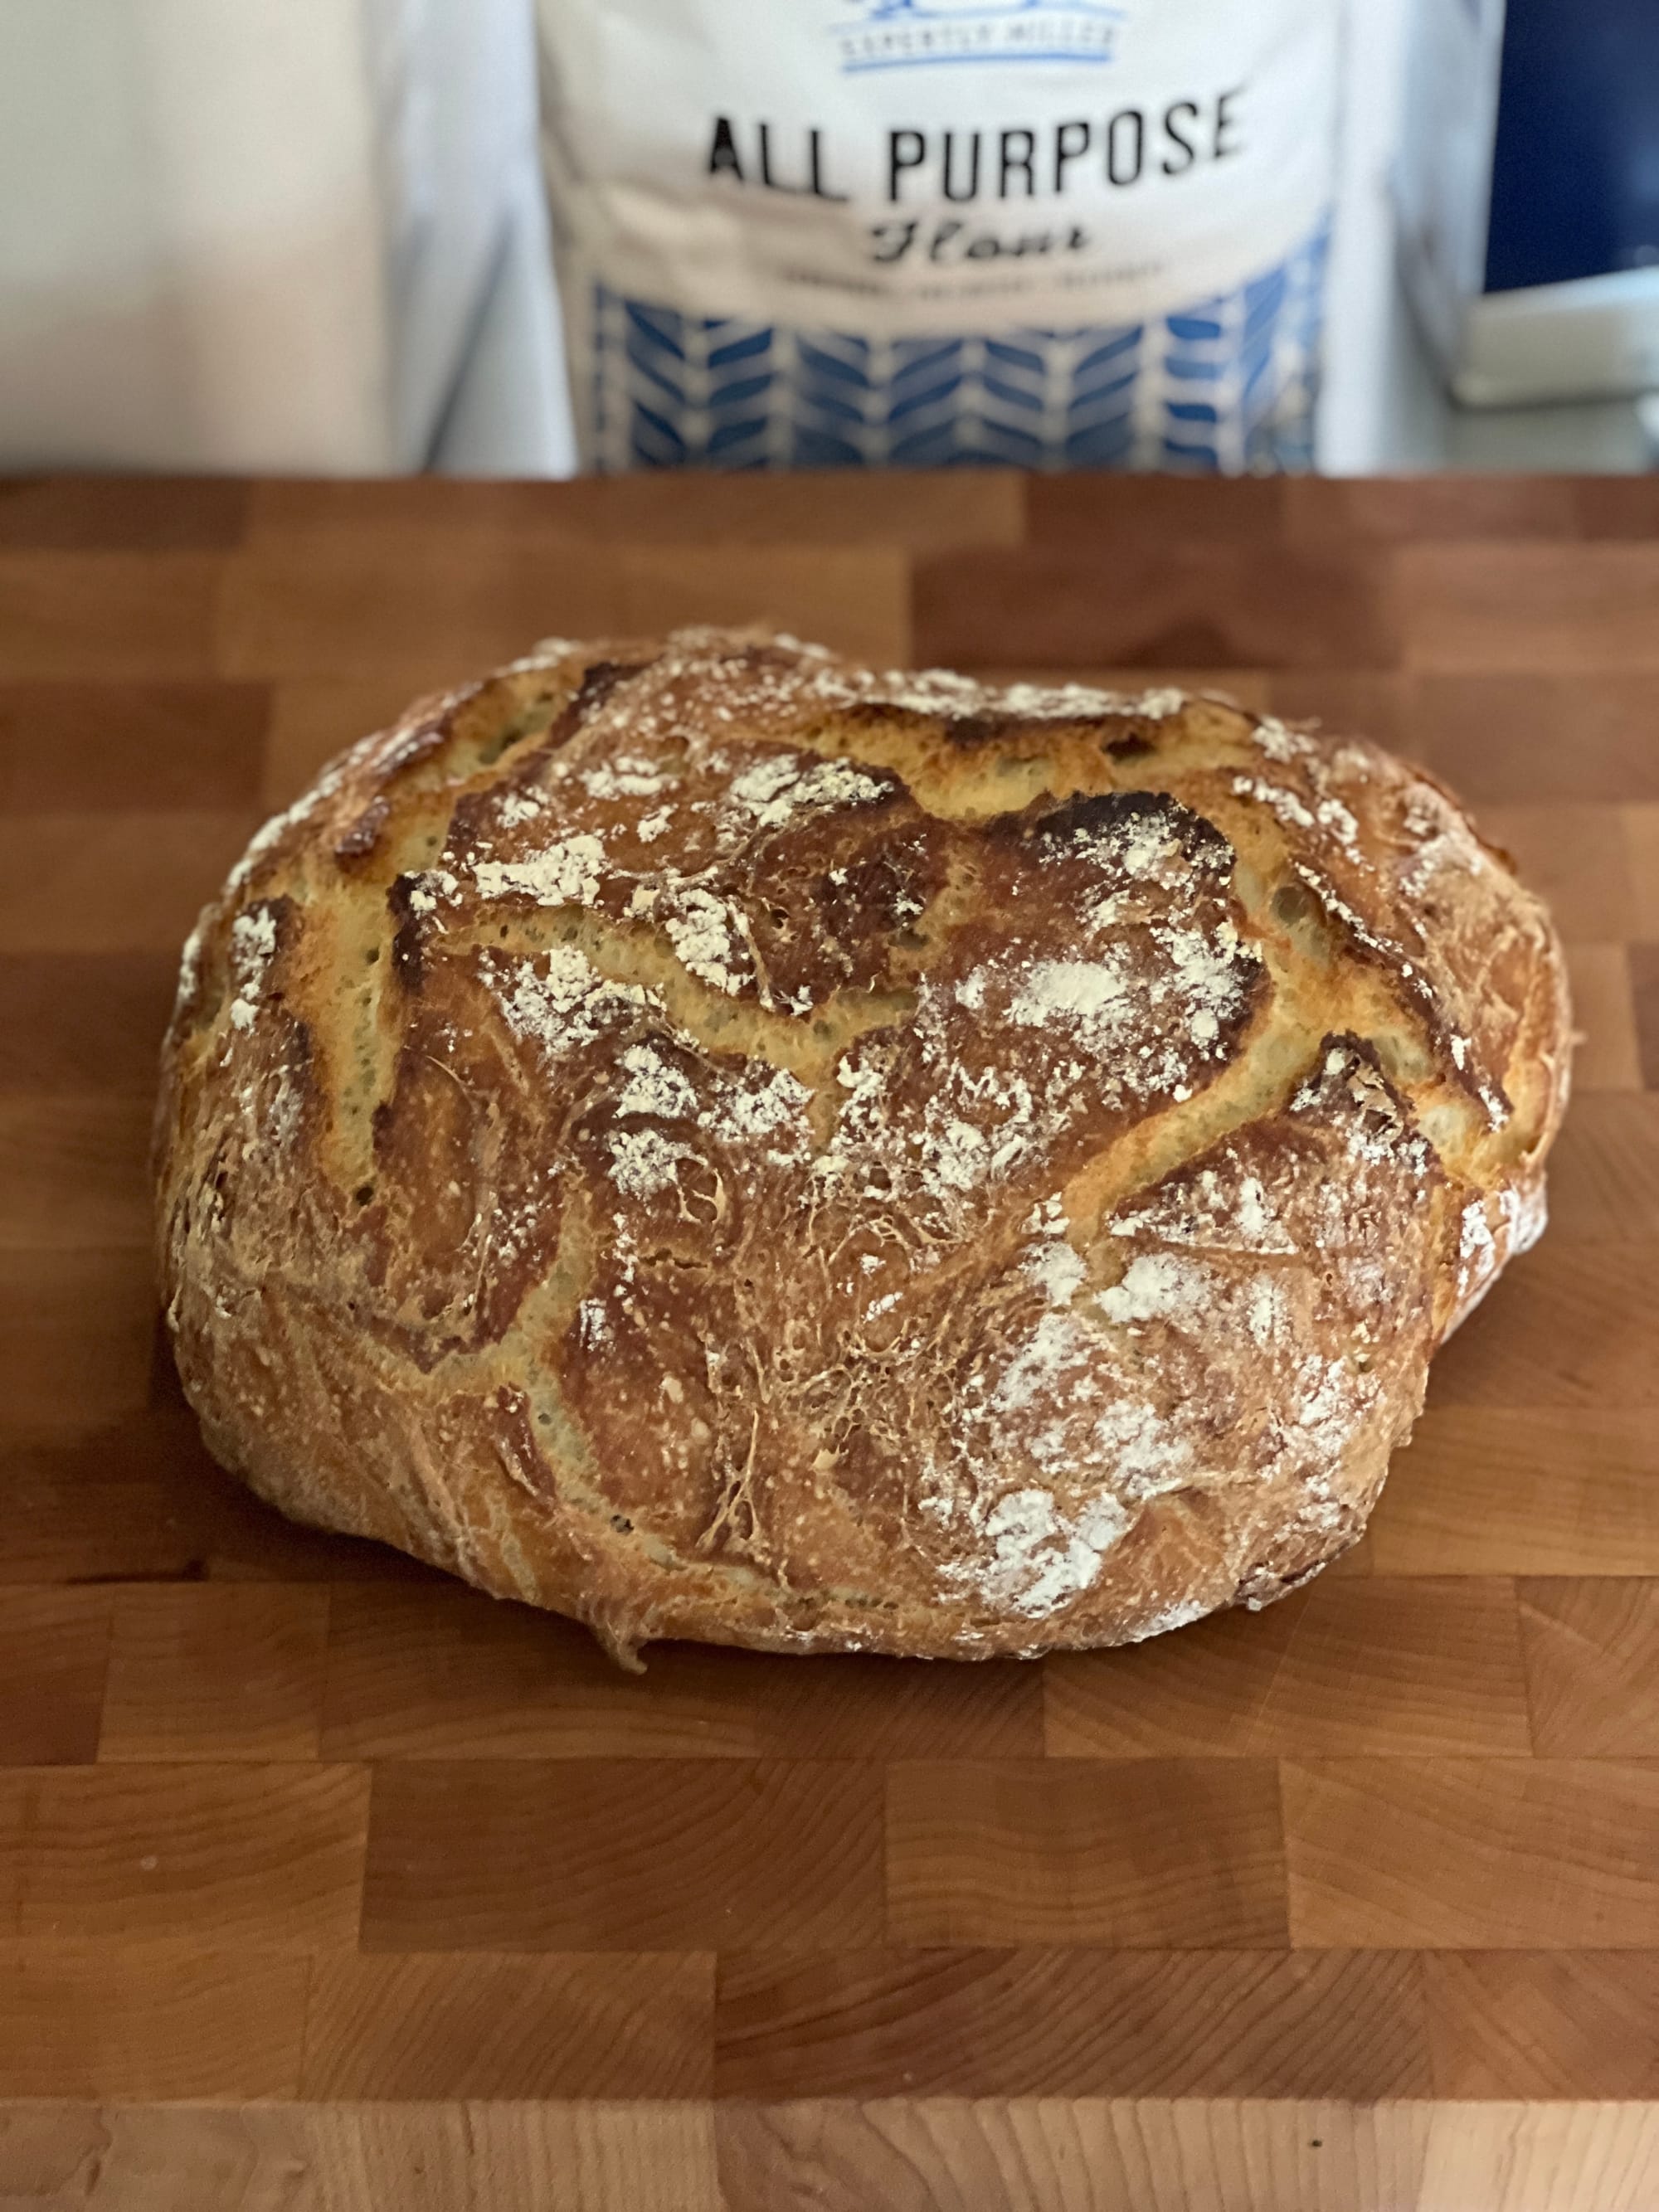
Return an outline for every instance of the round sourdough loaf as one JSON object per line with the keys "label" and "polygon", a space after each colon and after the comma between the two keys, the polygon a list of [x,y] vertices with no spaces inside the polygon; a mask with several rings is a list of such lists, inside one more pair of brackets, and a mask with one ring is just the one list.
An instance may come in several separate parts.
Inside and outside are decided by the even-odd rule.
{"label": "round sourdough loaf", "polygon": [[870,673],[782,636],[695,630],[656,641],[553,642],[357,745],[255,840],[190,942],[167,1047],[156,1146],[161,1279],[181,1377],[215,1455],[296,1519],[389,1541],[492,1591],[578,1617],[624,1661],[653,1638],[971,1657],[1140,1638],[1222,1606],[1273,1600],[1353,1543],[1421,1404],[1431,1352],[1543,1224],[1543,1161],[1566,1097],[1570,1028],[1560,952],[1546,913],[1435,781],[1361,741],[1328,739],[1209,697]]}

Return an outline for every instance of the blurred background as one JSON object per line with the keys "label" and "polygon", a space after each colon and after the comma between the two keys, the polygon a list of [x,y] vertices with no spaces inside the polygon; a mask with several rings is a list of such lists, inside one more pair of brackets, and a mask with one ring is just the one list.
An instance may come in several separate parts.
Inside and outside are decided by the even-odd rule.
{"label": "blurred background", "polygon": [[[0,467],[541,476],[685,461],[983,459],[1233,470],[1310,466],[1332,474],[1491,468],[1630,471],[1659,465],[1659,8],[1652,0],[1286,0],[1277,12],[1300,38],[1331,33],[1333,130],[1305,90],[1322,177],[1316,243],[1261,274],[1243,265],[1237,292],[1216,292],[1210,266],[1164,328],[1212,356],[1229,300],[1261,320],[1278,377],[1274,437],[1224,434],[1240,390],[1168,410],[1206,426],[1193,439],[1116,436],[1146,380],[1105,374],[1122,331],[1071,331],[1088,433],[1052,447],[1005,425],[919,443],[778,445],[757,402],[724,449],[653,404],[646,344],[701,364],[774,337],[763,307],[742,320],[714,271],[701,301],[695,210],[681,258],[662,247],[677,297],[617,301],[635,433],[617,445],[586,417],[608,236],[627,228],[630,177],[599,178],[606,131],[675,134],[671,21],[714,70],[742,60],[748,0],[8,0],[0,13]],[[1030,30],[1109,39],[1133,9],[1024,0],[848,0],[840,14],[902,60],[920,37]],[[1053,376],[1046,353],[991,332],[1006,373],[981,379],[1017,409],[1021,374]],[[1261,14],[1237,1],[1182,0],[1194,35]],[[843,58],[834,91],[842,107],[885,80]],[[1181,374],[1234,377],[1232,356]]]}

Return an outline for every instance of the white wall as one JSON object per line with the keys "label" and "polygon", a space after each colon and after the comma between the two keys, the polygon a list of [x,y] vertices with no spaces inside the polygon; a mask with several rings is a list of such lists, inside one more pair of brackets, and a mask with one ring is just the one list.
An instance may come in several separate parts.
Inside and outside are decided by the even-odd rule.
{"label": "white wall", "polygon": [[0,465],[351,470],[418,465],[448,389],[503,235],[508,183],[532,133],[528,19],[523,0],[7,0],[0,11]]}

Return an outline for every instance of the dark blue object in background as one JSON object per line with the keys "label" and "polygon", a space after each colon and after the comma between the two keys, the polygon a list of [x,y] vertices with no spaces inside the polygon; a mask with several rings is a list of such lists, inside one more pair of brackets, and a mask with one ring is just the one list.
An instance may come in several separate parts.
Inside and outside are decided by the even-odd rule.
{"label": "dark blue object in background", "polygon": [[1504,27],[1486,275],[1488,293],[1554,283],[1659,263],[1659,0],[1508,0]]}

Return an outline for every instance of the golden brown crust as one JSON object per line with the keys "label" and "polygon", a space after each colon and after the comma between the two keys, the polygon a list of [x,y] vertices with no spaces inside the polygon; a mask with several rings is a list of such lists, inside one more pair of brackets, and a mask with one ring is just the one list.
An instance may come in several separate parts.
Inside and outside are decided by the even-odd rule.
{"label": "golden brown crust", "polygon": [[1565,1103],[1569,1030],[1560,953],[1547,916],[1437,785],[1364,743],[1330,741],[1209,698],[981,688],[950,676],[878,677],[781,638],[697,630],[659,641],[549,646],[358,745],[257,839],[186,949],[156,1126],[160,1269],[181,1375],[215,1453],[295,1517],[394,1542],[489,1589],[576,1615],[623,1657],[653,1638],[971,1656],[1132,1640],[1228,1602],[1266,1603],[1352,1542],[1419,1407],[1431,1351],[1542,1224],[1542,1162]]}

